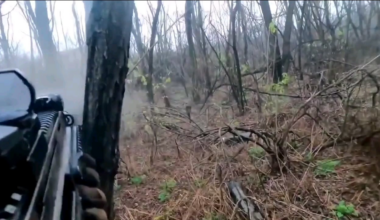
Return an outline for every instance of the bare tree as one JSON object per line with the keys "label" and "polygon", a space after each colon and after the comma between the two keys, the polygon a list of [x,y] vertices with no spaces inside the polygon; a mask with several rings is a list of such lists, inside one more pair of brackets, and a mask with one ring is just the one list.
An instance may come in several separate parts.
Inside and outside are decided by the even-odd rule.
{"label": "bare tree", "polygon": [[240,109],[240,114],[244,114],[244,99],[245,99],[243,91],[242,82],[241,72],[239,55],[238,52],[237,48],[236,31],[236,22],[237,12],[242,10],[241,9],[241,4],[238,0],[231,16],[232,32],[232,47],[234,55],[235,63],[236,70],[237,84],[238,89],[237,89],[239,96],[237,102],[238,100],[239,111]]}
{"label": "bare tree", "polygon": [[1,11],[2,5],[1,3],[0,8],[0,17],[1,15],[0,22],[0,32],[1,36],[0,41],[1,47],[3,51],[5,63],[9,68],[11,65],[11,63],[10,58],[11,60],[10,53],[10,48],[8,40],[4,26],[3,21],[3,15]]}
{"label": "bare tree", "polygon": [[[146,56],[145,55],[146,50],[142,40],[141,31],[140,21],[138,12],[136,8],[136,6],[134,6],[134,22],[132,30],[132,34],[134,38],[135,42],[135,43],[139,57],[142,59],[140,63],[141,74],[145,77],[145,74],[148,74],[148,57]],[[136,83],[136,87],[139,88],[143,85],[142,84],[141,80],[138,80]]]}
{"label": "bare tree", "polygon": [[147,81],[148,100],[152,103],[154,103],[153,81],[153,73],[154,69],[153,64],[153,56],[155,40],[157,33],[158,24],[158,20],[160,12],[162,5],[162,1],[160,0],[157,2],[157,6],[153,21],[152,31],[151,34],[149,52],[148,65],[149,75],[146,77]]}
{"label": "bare tree", "polygon": [[53,38],[53,34],[52,30],[49,25],[50,21],[48,16],[47,3],[45,0],[40,1],[35,1],[35,10],[34,12],[30,2],[27,1],[25,2],[26,10],[35,28],[35,35],[45,62],[46,67],[50,70],[55,69],[59,70],[61,68],[53,68],[53,66],[59,65],[57,57],[57,50]]}
{"label": "bare tree", "polygon": [[76,6],[75,1],[74,1],[72,5],[72,12],[74,19],[75,23],[75,27],[76,35],[78,45],[83,57],[84,51],[84,42],[82,34],[80,22],[78,14],[75,7]]}
{"label": "bare tree", "polygon": [[191,1],[186,1],[185,6],[185,16],[186,32],[188,43],[188,48],[189,54],[192,64],[191,68],[192,86],[192,93],[193,101],[197,103],[198,102],[200,101],[200,96],[197,90],[198,84],[199,78],[198,80],[197,69],[197,61],[195,48],[193,40],[192,18],[192,17],[194,13],[194,3]]}
{"label": "bare tree", "polygon": [[196,37],[199,50],[199,53],[203,55],[202,69],[204,74],[205,80],[205,84],[207,91],[212,96],[211,79],[209,71],[209,65],[208,61],[209,61],[208,57],[206,44],[205,33],[199,30],[204,28],[204,25],[203,16],[201,4],[198,0],[198,13],[197,24],[196,30],[197,30],[195,35]]}

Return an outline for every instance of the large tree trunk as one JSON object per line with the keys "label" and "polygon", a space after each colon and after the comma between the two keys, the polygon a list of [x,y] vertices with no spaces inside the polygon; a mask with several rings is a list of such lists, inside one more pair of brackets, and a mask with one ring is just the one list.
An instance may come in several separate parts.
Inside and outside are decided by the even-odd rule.
{"label": "large tree trunk", "polygon": [[105,192],[109,204],[106,210],[110,220],[113,219],[113,194],[114,178],[117,172],[119,157],[119,145],[118,147],[120,122],[125,86],[125,80],[127,76],[130,41],[130,37],[132,25],[132,18],[134,3],[133,1],[94,1],[87,25],[87,37],[88,53],[86,83],[83,118],[83,147],[85,152],[89,152],[96,160],[98,164],[97,168],[100,176],[101,184],[100,188]]}

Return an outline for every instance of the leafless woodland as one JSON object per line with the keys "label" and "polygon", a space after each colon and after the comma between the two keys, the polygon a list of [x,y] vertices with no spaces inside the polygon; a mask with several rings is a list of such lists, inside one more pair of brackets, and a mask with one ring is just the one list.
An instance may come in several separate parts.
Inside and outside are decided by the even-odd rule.
{"label": "leafless woodland", "polygon": [[[187,1],[182,3],[166,2],[146,2],[145,13],[135,6],[133,14],[128,76],[126,82],[120,131],[120,166],[115,185],[115,207],[118,219],[202,219],[206,220],[241,219],[377,219],[380,214],[379,197],[380,166],[379,162],[379,111],[380,15],[380,1],[261,1],[229,1],[217,2]],[[68,38],[56,39],[53,34],[56,30],[54,12],[54,2],[36,1],[34,9],[29,2],[17,2],[30,26],[31,56],[19,55],[2,23],[7,22],[7,13],[0,20],[0,42],[3,67],[14,66],[26,72],[40,92],[61,92],[68,106],[76,113],[82,111],[84,91],[69,88],[84,88],[87,55],[84,19],[73,7],[72,14],[76,22],[76,49],[57,48],[57,41],[66,42]],[[92,7],[83,1],[86,15]],[[235,192],[241,188],[245,196]]]}

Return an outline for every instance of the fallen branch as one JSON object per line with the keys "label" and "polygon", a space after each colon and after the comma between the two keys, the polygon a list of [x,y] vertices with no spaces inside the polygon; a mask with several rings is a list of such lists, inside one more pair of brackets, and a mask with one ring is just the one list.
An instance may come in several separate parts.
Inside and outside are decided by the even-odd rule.
{"label": "fallen branch", "polygon": [[368,135],[369,134],[361,135],[360,135],[353,137],[340,138],[336,140],[331,141],[313,150],[313,155],[314,155],[321,152],[322,151],[334,146],[337,144],[338,144],[354,140],[362,140],[360,144],[365,145],[366,142],[369,142],[372,137],[380,133],[380,130],[377,130]]}
{"label": "fallen branch", "polygon": [[237,208],[240,208],[243,212],[245,216],[247,219],[252,220],[263,220],[265,219],[262,214],[258,206],[251,201],[249,197],[247,197],[241,187],[240,183],[232,181],[227,184],[229,191],[230,194],[235,204],[233,212],[230,218],[231,219],[236,219],[235,217]]}

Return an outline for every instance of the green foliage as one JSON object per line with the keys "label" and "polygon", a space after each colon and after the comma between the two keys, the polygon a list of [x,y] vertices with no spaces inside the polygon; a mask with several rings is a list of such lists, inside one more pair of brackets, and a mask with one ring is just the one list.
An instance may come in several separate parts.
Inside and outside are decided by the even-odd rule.
{"label": "green foliage", "polygon": [[269,24],[269,30],[272,34],[276,34],[277,30],[276,26],[273,21]]}
{"label": "green foliage", "polygon": [[166,191],[161,191],[159,194],[158,198],[161,203],[168,201],[170,197],[170,193]]}
{"label": "green foliage", "polygon": [[290,77],[288,73],[283,73],[283,78],[281,82],[279,83],[285,86],[288,86],[290,82]]}
{"label": "green foliage", "polygon": [[273,84],[270,89],[271,91],[276,92],[282,94],[283,94],[285,90],[284,89],[280,84]]}
{"label": "green foliage", "polygon": [[[134,70],[132,74],[133,78],[134,78],[141,81],[141,82],[145,87],[147,84],[147,80],[142,70],[138,67],[136,67],[135,72]],[[132,65],[131,63],[127,64],[132,66],[130,67],[128,68],[133,68],[131,67],[135,65]]]}
{"label": "green foliage", "polygon": [[167,84],[171,82],[171,78],[169,77],[165,79],[164,83]]}
{"label": "green foliage", "polygon": [[145,76],[143,75],[141,75],[140,78],[141,81],[144,86],[148,85],[147,84],[147,80]]}
{"label": "green foliage", "polygon": [[[153,89],[167,88],[166,87],[166,85],[170,83],[171,83],[170,73],[169,71],[166,77],[160,77],[162,82],[163,83],[153,83]],[[147,86],[147,79],[144,73],[138,68],[137,69],[136,67],[137,71],[134,71],[133,75],[136,79],[141,81],[141,83],[145,86]]]}
{"label": "green foliage", "polygon": [[244,64],[243,66],[242,64],[242,71],[241,69],[242,74],[244,74],[248,73],[250,69],[249,70],[249,66]]}
{"label": "green foliage", "polygon": [[266,152],[265,151],[263,148],[259,147],[253,147],[249,149],[249,154],[251,157],[258,158],[262,158],[264,157]]}
{"label": "green foliage", "polygon": [[170,179],[170,180],[164,182],[161,187],[163,187],[161,188],[170,192],[176,187],[177,183],[174,179]]}
{"label": "green foliage", "polygon": [[168,201],[170,198],[171,194],[175,187],[176,187],[177,183],[174,179],[170,179],[170,180],[164,182],[161,186],[161,190],[158,197],[159,201],[163,203],[164,202]]}
{"label": "green foliage", "polygon": [[340,219],[346,216],[351,216],[358,217],[358,213],[355,209],[354,205],[350,204],[346,204],[346,202],[344,201],[340,201],[338,205],[335,207],[335,211],[334,211],[336,216]]}
{"label": "green foliage", "polygon": [[161,81],[161,83],[155,83],[153,84],[153,88],[156,90],[162,88],[166,88],[167,84],[171,83],[170,73],[170,71],[166,77],[160,77]]}
{"label": "green foliage", "polygon": [[318,161],[317,164],[316,168],[314,171],[315,174],[321,176],[325,176],[329,174],[334,173],[336,168],[340,163],[340,161],[338,160],[321,160],[323,161]]}
{"label": "green foliage", "polygon": [[131,183],[134,185],[141,185],[144,181],[146,177],[147,176],[144,175],[140,176],[136,176],[132,178],[131,179]]}
{"label": "green foliage", "polygon": [[290,83],[290,77],[287,73],[283,73],[283,78],[280,82],[276,84],[272,84],[270,88],[270,89],[272,92],[276,92],[282,94],[285,92],[285,88],[287,88]]}

